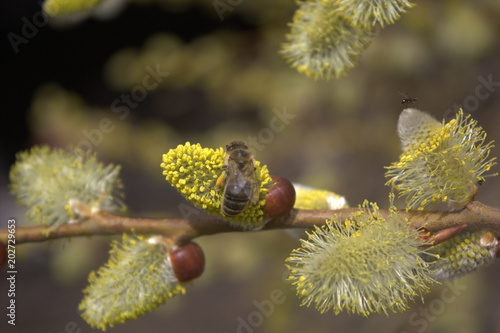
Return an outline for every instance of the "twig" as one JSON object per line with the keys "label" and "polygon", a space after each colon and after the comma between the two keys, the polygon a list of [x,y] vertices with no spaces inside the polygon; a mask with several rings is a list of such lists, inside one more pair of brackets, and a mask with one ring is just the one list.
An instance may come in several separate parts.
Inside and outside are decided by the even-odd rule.
{"label": "twig", "polygon": [[[187,219],[161,219],[128,217],[111,214],[104,211],[98,211],[88,218],[77,223],[63,225],[50,231],[48,226],[16,227],[16,243],[38,242],[61,238],[100,235],[109,235],[126,233],[149,234],[159,234],[172,238],[177,242],[184,242],[194,238],[206,235],[228,232],[238,232],[245,231],[224,221],[219,218],[210,216]],[[407,219],[416,230],[423,227],[432,232],[463,225],[467,225],[467,229],[472,230],[482,229],[491,231],[500,238],[500,209],[484,205],[474,200],[465,208],[460,211],[451,212],[431,211],[400,211],[400,216]],[[344,219],[348,218],[351,214],[357,212],[360,208],[347,208],[336,210],[313,210],[293,209],[288,216],[273,220],[266,224],[262,230],[294,228],[306,228],[323,225],[325,221],[337,215]],[[0,241],[7,243],[8,229],[0,229]],[[390,213],[388,210],[380,210],[380,214],[384,217],[388,217]]]}

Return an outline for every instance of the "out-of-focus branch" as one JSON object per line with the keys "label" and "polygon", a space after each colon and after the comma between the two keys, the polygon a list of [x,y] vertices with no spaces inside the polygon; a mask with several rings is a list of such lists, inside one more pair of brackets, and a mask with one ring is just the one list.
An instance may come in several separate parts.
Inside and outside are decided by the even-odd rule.
{"label": "out-of-focus branch", "polygon": [[[38,242],[61,238],[100,235],[109,235],[126,233],[147,234],[158,234],[172,238],[178,242],[184,242],[197,237],[218,233],[247,231],[232,225],[216,217],[211,216],[185,219],[161,219],[128,217],[111,214],[103,211],[99,211],[78,223],[66,224],[49,231],[49,227],[44,226],[22,227],[16,227],[16,244],[32,242]],[[407,218],[413,228],[419,229],[423,227],[430,231],[435,233],[441,230],[466,225],[468,230],[475,230],[482,229],[491,231],[500,238],[500,209],[484,205],[474,200],[465,208],[459,211],[450,212],[434,211],[400,211],[401,218]],[[357,212],[360,208],[348,208],[336,210],[312,210],[294,209],[285,217],[272,220],[260,230],[295,228],[306,228],[323,225],[327,219],[330,219],[336,215],[346,219],[353,213]],[[8,229],[0,229],[0,241],[7,243]],[[379,210],[383,217],[389,217],[389,210]]]}

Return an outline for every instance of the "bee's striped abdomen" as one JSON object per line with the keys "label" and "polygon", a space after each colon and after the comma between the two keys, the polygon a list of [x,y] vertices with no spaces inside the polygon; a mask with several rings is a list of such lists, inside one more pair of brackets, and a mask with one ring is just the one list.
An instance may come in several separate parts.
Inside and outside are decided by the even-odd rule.
{"label": "bee's striped abdomen", "polygon": [[[237,215],[243,211],[247,205],[249,201],[249,199],[243,188],[239,188],[238,186],[233,186],[229,185],[225,189],[222,202],[221,210],[224,215],[229,217],[233,217]],[[236,193],[231,192],[231,187],[235,188],[239,191]]]}

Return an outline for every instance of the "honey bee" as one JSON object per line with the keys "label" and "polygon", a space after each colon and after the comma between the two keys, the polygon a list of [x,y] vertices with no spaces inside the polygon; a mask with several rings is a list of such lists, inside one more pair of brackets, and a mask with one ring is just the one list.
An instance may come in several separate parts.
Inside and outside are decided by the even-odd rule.
{"label": "honey bee", "polygon": [[245,143],[240,141],[232,141],[226,148],[226,154],[224,160],[223,172],[217,180],[217,186],[221,187],[224,182],[224,189],[221,207],[221,213],[228,217],[234,217],[243,211],[250,202],[255,205],[259,199],[260,189],[259,182],[256,175],[253,157],[249,149]]}
{"label": "honey bee", "polygon": [[413,104],[419,99],[415,97],[410,97],[408,94],[401,91],[399,91],[399,94],[404,97],[402,101],[402,104]]}

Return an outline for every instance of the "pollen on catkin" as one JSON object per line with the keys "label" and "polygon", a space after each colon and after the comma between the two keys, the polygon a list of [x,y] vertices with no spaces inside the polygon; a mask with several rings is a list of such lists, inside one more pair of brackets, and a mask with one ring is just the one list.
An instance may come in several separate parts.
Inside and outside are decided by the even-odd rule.
{"label": "pollen on catkin", "polygon": [[298,184],[293,184],[296,193],[296,197],[295,201],[294,208],[300,209],[323,210],[332,210],[344,208],[348,206],[346,199],[342,196],[330,191],[317,189],[310,187]]}
{"label": "pollen on catkin", "polygon": [[224,189],[216,184],[218,177],[224,172],[223,168],[225,153],[224,148],[221,147],[217,149],[202,148],[200,144],[191,145],[188,141],[185,145],[180,145],[176,148],[163,155],[163,163],[160,164],[163,169],[163,174],[168,182],[174,187],[187,199],[210,214],[215,214],[227,221],[239,226],[250,229],[258,228],[264,224],[264,207],[266,194],[273,184],[266,165],[261,166],[259,161],[255,161],[256,174],[260,184],[260,192],[259,201],[256,205],[250,204],[239,214],[234,217],[228,217],[220,213],[223,193]]}
{"label": "pollen on catkin", "polygon": [[498,241],[492,232],[481,230],[466,231],[445,242],[439,244],[428,249],[428,253],[436,255],[432,257],[423,256],[424,259],[428,260],[430,264],[429,268],[434,274],[437,281],[444,281],[459,277],[476,270],[492,262],[495,257],[496,248]]}
{"label": "pollen on catkin", "polygon": [[67,223],[78,221],[78,212],[73,210],[73,203],[78,202],[89,206],[91,210],[101,210],[112,211],[124,206],[118,200],[122,195],[121,190],[122,184],[119,178],[120,167],[111,164],[106,166],[98,161],[95,154],[86,153],[78,148],[71,152],[60,149],[52,149],[47,146],[36,146],[31,149],[18,154],[16,163],[12,167],[10,173],[11,191],[17,198],[19,204],[28,207],[27,214],[34,223],[47,225],[55,227]]}
{"label": "pollen on catkin", "polygon": [[185,293],[185,289],[179,282],[168,259],[168,250],[163,243],[155,242],[143,236],[131,236],[124,234],[121,242],[114,241],[111,248],[109,261],[96,272],[92,272],[89,276],[89,285],[84,291],[84,297],[79,306],[82,318],[91,326],[102,330],[138,317],[155,309],[169,299],[176,295]]}
{"label": "pollen on catkin", "polygon": [[338,0],[337,2],[339,10],[347,17],[351,19],[354,25],[367,26],[373,26],[377,24],[383,27],[386,24],[392,24],[399,18],[401,13],[405,12],[409,8],[413,7],[412,3],[406,0]]}
{"label": "pollen on catkin", "polygon": [[301,2],[291,24],[291,33],[286,36],[287,41],[282,46],[281,52],[285,59],[301,73],[311,77],[324,79],[337,78],[346,74],[348,70],[355,66],[363,51],[368,45],[373,35],[371,28],[367,28],[353,25],[350,19],[343,15],[339,10],[337,1],[313,0]]}
{"label": "pollen on catkin", "polygon": [[418,247],[422,244],[415,230],[408,227],[392,207],[389,219],[382,218],[376,205],[365,202],[360,211],[352,215],[343,223],[341,217],[336,217],[309,233],[307,240],[301,240],[302,247],[293,251],[288,259],[290,272],[289,280],[296,286],[298,296],[302,298],[302,305],[310,306],[312,303],[322,313],[332,310],[336,315],[345,309],[349,313],[355,313],[367,316],[372,313],[383,313],[403,311],[407,308],[407,302],[428,291],[429,285],[433,283],[433,278],[427,264],[419,255],[423,252]]}
{"label": "pollen on catkin", "polygon": [[389,180],[386,184],[394,187],[400,195],[406,197],[407,209],[414,209],[423,210],[433,206],[440,202],[446,202],[453,208],[462,208],[473,199],[479,183],[484,182],[485,177],[497,174],[483,175],[496,164],[496,158],[489,158],[490,151],[493,146],[493,141],[485,143],[486,135],[484,131],[470,115],[464,116],[462,110],[457,113],[456,118],[446,123],[441,123],[426,113],[416,109],[408,108],[401,113],[398,124],[398,131],[402,144],[403,152],[398,161],[391,164],[387,169],[386,176]]}

